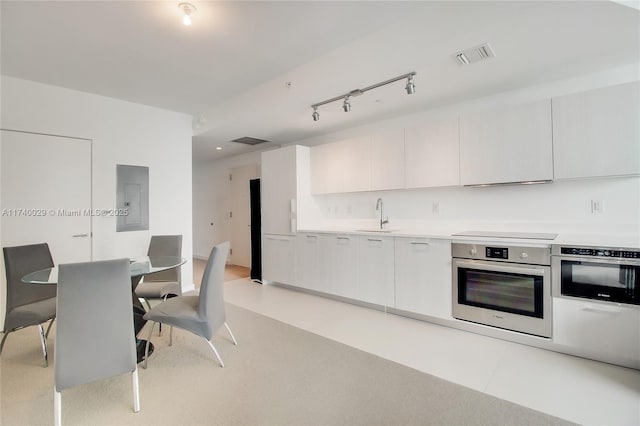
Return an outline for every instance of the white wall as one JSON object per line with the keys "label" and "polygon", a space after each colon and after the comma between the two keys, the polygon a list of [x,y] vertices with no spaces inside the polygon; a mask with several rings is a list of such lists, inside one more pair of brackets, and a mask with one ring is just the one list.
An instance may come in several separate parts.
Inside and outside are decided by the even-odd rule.
{"label": "white wall", "polygon": [[[193,214],[194,256],[203,259],[207,259],[213,246],[231,239],[229,213],[231,206],[231,200],[229,176],[231,169],[244,166],[260,164],[260,152],[253,152],[206,162],[193,162]],[[261,170],[258,166],[258,176]]]}
{"label": "white wall", "polygon": [[116,217],[97,217],[93,219],[93,259],[98,260],[119,257],[145,256],[151,234],[183,234],[183,256],[188,262],[182,268],[183,288],[193,288],[192,253],[192,198],[191,117],[187,115],[119,100],[18,79],[6,76],[1,76],[1,128],[7,129],[91,139],[93,143],[92,164],[92,208],[103,209],[114,208],[116,203],[116,164],[149,166],[150,190],[150,230],[144,231],[116,233]]}

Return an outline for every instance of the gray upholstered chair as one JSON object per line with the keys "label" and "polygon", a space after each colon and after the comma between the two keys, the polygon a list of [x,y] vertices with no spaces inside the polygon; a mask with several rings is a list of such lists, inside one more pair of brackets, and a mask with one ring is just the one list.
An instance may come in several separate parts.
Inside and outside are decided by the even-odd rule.
{"label": "gray upholstered chair", "polygon": [[[159,299],[166,300],[168,296],[172,295],[177,296],[182,294],[181,281],[181,267],[176,268],[152,274],[145,276],[135,289],[136,296],[140,298],[144,299],[149,309],[152,309],[149,300],[154,299]],[[182,235],[154,235],[151,238],[148,250],[148,256],[160,256],[181,257],[182,239]]]}
{"label": "gray upholstered chair", "polygon": [[[56,287],[52,285],[39,285],[22,283],[21,278],[28,273],[52,267],[54,266],[48,244],[42,243],[31,245],[8,247],[3,248],[6,273],[7,288],[6,307],[3,336],[0,346],[1,353],[9,333],[24,327],[37,325],[39,329],[45,367],[48,366],[48,360],[46,340],[56,315]],[[50,320],[51,321],[45,334],[42,324]]]}
{"label": "gray upholstered chair", "polygon": [[[154,322],[149,332],[146,351],[156,322],[183,329],[204,338],[212,349],[222,368],[224,363],[210,340],[219,328],[224,325],[235,346],[237,342],[226,321],[223,291],[225,265],[229,251],[229,242],[224,242],[214,247],[211,252],[203,276],[199,296],[181,296],[169,299],[157,305],[144,315],[144,319]],[[146,368],[148,355],[145,359],[142,368]],[[172,342],[172,327],[171,329],[169,346]]]}
{"label": "gray upholstered chair", "polygon": [[57,328],[55,340],[54,419],[58,426],[61,422],[61,391],[79,385],[126,373],[132,373],[134,401],[134,411],[139,412],[138,379],[131,293],[129,259],[110,260],[59,265],[57,307]]}

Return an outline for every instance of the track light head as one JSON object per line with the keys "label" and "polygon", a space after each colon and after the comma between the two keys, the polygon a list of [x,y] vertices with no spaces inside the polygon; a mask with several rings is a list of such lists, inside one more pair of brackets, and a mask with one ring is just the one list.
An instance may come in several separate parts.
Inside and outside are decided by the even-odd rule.
{"label": "track light head", "polygon": [[344,112],[349,112],[351,109],[351,105],[349,100],[350,98],[350,96],[347,96],[344,98],[343,107]]}
{"label": "track light head", "polygon": [[413,75],[409,75],[407,78],[407,83],[405,89],[407,92],[407,94],[414,94],[415,92],[415,85],[413,81]]}
{"label": "track light head", "polygon": [[314,113],[313,111],[312,117],[314,121],[318,121],[320,117],[318,111],[317,113],[317,108],[318,107],[314,106]]}

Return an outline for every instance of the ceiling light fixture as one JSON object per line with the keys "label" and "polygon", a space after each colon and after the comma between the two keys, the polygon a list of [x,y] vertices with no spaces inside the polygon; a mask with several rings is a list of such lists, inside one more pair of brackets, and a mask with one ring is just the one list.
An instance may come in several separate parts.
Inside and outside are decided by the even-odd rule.
{"label": "ceiling light fixture", "polygon": [[407,79],[407,83],[405,87],[407,94],[414,94],[415,92],[415,85],[413,81],[413,75],[410,75]]}
{"label": "ceiling light fixture", "polygon": [[340,100],[343,100],[343,110],[348,113],[351,109],[350,99],[353,97],[359,96],[368,91],[403,79],[407,78],[407,83],[405,87],[407,94],[415,94],[415,85],[412,78],[416,75],[416,72],[411,72],[379,83],[377,83],[361,89],[355,89],[347,93],[311,105],[314,111],[312,115],[314,121],[319,121],[319,114],[317,110],[319,106]]}
{"label": "ceiling light fixture", "polygon": [[192,23],[190,15],[192,13],[196,10],[195,6],[189,3],[183,2],[178,5],[179,9],[183,11],[184,15],[183,20],[183,24],[188,27]]}
{"label": "ceiling light fixture", "polygon": [[349,102],[350,96],[348,95],[344,98],[343,107],[344,112],[348,112],[351,110],[351,106],[350,101]]}

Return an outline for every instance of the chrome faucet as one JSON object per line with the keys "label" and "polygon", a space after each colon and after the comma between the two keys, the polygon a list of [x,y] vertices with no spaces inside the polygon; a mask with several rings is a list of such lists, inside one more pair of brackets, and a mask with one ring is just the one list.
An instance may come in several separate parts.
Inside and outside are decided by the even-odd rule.
{"label": "chrome faucet", "polygon": [[376,211],[380,209],[380,229],[383,230],[385,224],[389,223],[388,217],[385,219],[383,219],[384,215],[383,211],[384,207],[383,206],[383,202],[381,198],[378,198],[376,204]]}

